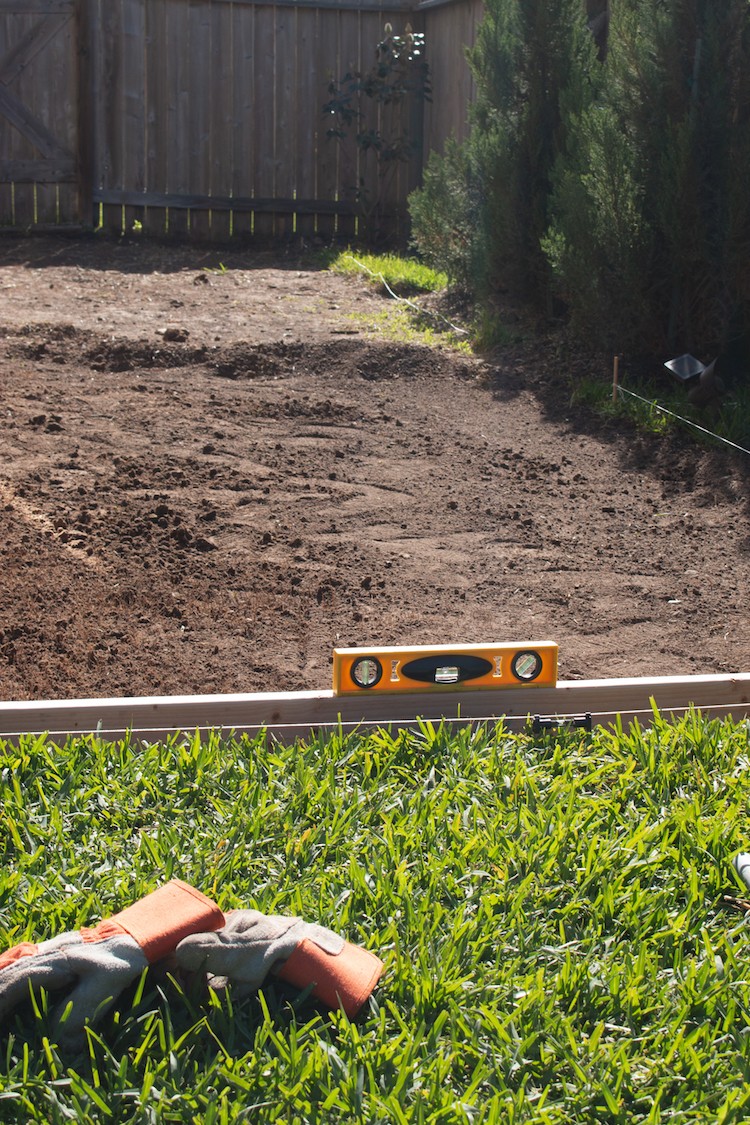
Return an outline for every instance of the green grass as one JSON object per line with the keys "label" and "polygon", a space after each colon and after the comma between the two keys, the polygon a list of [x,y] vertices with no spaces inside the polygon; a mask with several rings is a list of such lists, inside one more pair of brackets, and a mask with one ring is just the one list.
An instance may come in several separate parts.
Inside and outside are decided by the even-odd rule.
{"label": "green grass", "polygon": [[408,258],[393,254],[374,254],[348,250],[340,253],[330,261],[329,267],[332,271],[346,275],[363,276],[369,279],[384,292],[388,292],[386,285],[399,296],[407,296],[438,291],[446,288],[448,284],[448,276],[425,265],[416,259]]}
{"label": "green grass", "polygon": [[428,267],[415,259],[389,254],[376,255],[349,251],[340,253],[329,261],[329,268],[335,272],[350,276],[364,277],[385,295],[398,301],[389,300],[388,306],[377,315],[353,314],[350,319],[367,331],[375,333],[381,338],[426,346],[444,346],[471,354],[473,350],[470,333],[454,325],[442,314],[422,308],[409,298],[445,290],[448,284],[447,276]]}
{"label": "green grass", "polygon": [[684,413],[685,398],[678,400],[674,393],[670,394],[662,390],[661,396],[656,397],[654,388],[645,387],[641,384],[630,387],[648,401],[644,402],[623,394],[619,395],[617,402],[612,401],[612,385],[601,379],[577,379],[572,388],[571,401],[573,405],[585,405],[601,416],[607,418],[628,418],[639,430],[660,435],[673,431],[681,425],[675,419],[659,410],[658,405],[666,406],[670,411]]}
{"label": "green grass", "polygon": [[419,313],[399,305],[395,308],[389,307],[376,314],[350,314],[348,319],[365,332],[376,334],[379,339],[390,340],[412,345],[434,347],[445,347],[470,355],[474,354],[472,346],[467,337],[459,335],[445,322]]}
{"label": "green grass", "polygon": [[58,749],[42,738],[27,738],[19,749],[0,743],[1,848],[0,935],[3,945],[72,929],[118,909],[173,875],[199,885],[225,907],[250,906],[319,921],[378,952],[387,964],[383,981],[358,1022],[323,1013],[272,984],[246,1002],[202,998],[151,972],[90,1039],[86,1057],[72,1060],[58,1053],[42,1006],[13,1016],[0,1039],[0,1120],[10,1122],[177,1122],[409,1123],[740,1122],[750,1115],[750,943],[745,914],[723,896],[743,896],[730,859],[750,842],[750,760],[747,726],[705,721],[693,714],[674,726],[656,716],[647,730],[514,736],[498,728],[454,732],[425,725],[417,734],[354,734],[285,747],[247,740],[191,739],[140,748],[80,738]]}
{"label": "green grass", "polygon": [[495,348],[508,345],[516,335],[502,320],[497,312],[486,307],[477,309],[474,322],[470,328],[457,327],[443,314],[419,305],[409,299],[447,290],[449,283],[448,276],[425,265],[416,259],[390,254],[378,255],[348,250],[327,259],[327,268],[344,275],[364,277],[383,294],[403,301],[396,314],[389,308],[376,318],[364,314],[351,318],[383,338],[423,344],[428,346],[443,345],[471,354],[491,352]]}
{"label": "green grass", "polygon": [[720,438],[750,450],[750,390],[740,387],[728,394],[708,410],[694,407],[687,399],[685,391],[667,384],[657,386],[640,382],[629,382],[626,389],[636,392],[638,399],[622,390],[615,404],[612,400],[612,384],[600,379],[579,379],[573,385],[571,398],[572,404],[582,404],[592,408],[601,416],[627,418],[640,430],[658,435],[679,431],[685,433],[702,446],[717,448]]}

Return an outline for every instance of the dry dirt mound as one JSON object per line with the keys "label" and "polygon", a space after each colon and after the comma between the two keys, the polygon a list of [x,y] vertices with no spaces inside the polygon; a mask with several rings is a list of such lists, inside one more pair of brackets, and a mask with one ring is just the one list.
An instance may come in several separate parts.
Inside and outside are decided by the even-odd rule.
{"label": "dry dirt mound", "polygon": [[364,326],[391,306],[369,288],[293,261],[196,259],[195,251],[44,240],[0,245],[2,364],[0,368],[0,699],[328,688],[333,645],[553,639],[560,644],[562,678],[748,670],[750,653],[744,597],[749,571],[746,466],[730,455],[604,429],[567,408],[556,372],[526,344],[489,366],[444,350],[387,342]]}

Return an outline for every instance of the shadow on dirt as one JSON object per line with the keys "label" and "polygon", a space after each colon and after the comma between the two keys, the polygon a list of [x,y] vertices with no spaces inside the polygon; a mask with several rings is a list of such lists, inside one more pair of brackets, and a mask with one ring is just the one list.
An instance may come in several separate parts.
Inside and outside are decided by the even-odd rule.
{"label": "shadow on dirt", "polygon": [[[626,414],[607,417],[592,407],[574,400],[574,377],[568,369],[560,371],[561,363],[551,345],[543,340],[504,350],[496,349],[484,380],[497,401],[514,401],[523,393],[531,393],[548,420],[561,428],[562,436],[591,438],[615,449],[624,474],[648,474],[662,482],[665,498],[688,495],[705,507],[742,502],[742,510],[738,510],[738,519],[745,519],[750,512],[750,456],[707,435],[702,437],[687,425],[659,434],[642,429]],[[711,419],[708,413],[702,425],[710,431]]]}
{"label": "shadow on dirt", "polygon": [[323,248],[317,249],[298,239],[283,247],[247,246],[195,245],[135,237],[116,239],[95,232],[55,235],[53,240],[47,235],[37,236],[4,231],[0,237],[0,267],[11,265],[38,269],[67,267],[88,270],[118,271],[124,274],[175,273],[197,271],[225,273],[237,269],[244,271],[258,269],[292,270],[316,273],[326,269],[330,257]]}

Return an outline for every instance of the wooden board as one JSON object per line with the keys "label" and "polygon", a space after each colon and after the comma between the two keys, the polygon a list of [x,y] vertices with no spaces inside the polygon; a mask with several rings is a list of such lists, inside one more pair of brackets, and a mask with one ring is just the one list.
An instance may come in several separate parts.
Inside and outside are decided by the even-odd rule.
{"label": "wooden board", "polygon": [[[329,100],[327,85],[328,80],[340,80],[344,73],[341,50],[341,31],[343,20],[340,12],[326,10],[318,12],[316,44],[316,56],[319,62],[318,73],[326,78],[321,107]],[[321,127],[316,148],[316,159],[315,178],[317,199],[339,201],[341,193],[339,187],[341,176],[341,145],[326,136],[326,130],[332,126],[332,119],[326,119],[321,112]],[[315,234],[327,241],[336,235],[336,217],[319,211],[315,221]]]}
{"label": "wooden board", "polygon": [[[232,44],[232,9],[225,5],[213,4],[211,11],[210,107],[209,112],[209,183],[211,196],[230,196],[232,191],[232,162],[228,157],[232,151],[232,125],[233,67]],[[224,242],[229,239],[231,230],[231,211],[219,210],[212,207],[209,213],[210,221],[210,236],[213,241]]]}
{"label": "wooden board", "polygon": [[[96,188],[115,189],[122,187],[120,160],[122,146],[120,129],[121,121],[119,92],[121,83],[121,53],[120,49],[122,13],[120,0],[113,0],[109,3],[98,0],[98,34],[96,42],[96,69],[92,97],[97,108],[95,134]],[[117,235],[121,233],[123,222],[123,207],[113,204],[102,207],[102,226],[107,232]]]}
{"label": "wooden board", "polygon": [[[253,195],[273,198],[275,189],[275,168],[276,70],[278,63],[275,40],[276,24],[276,12],[274,7],[262,5],[255,8],[255,25],[254,29],[256,53],[253,80],[253,146],[251,164]],[[275,222],[273,213],[254,214],[253,233],[261,239],[272,239],[274,234]]]}
{"label": "wooden board", "polygon": [[[356,238],[357,232],[357,221],[355,214],[359,210],[356,200],[356,193],[363,170],[363,161],[361,149],[357,145],[354,137],[357,127],[355,123],[346,139],[338,144],[338,164],[334,198],[350,204],[353,210],[351,217],[344,215],[337,217],[336,234],[340,240]],[[362,39],[362,12],[347,12],[344,19],[339,12],[339,67],[334,77],[340,80],[347,73],[352,73],[369,68],[372,62],[375,44],[369,44],[363,56]],[[381,19],[376,16],[377,26]]]}
{"label": "wooden board", "polygon": [[[325,143],[324,130],[325,126],[322,110],[326,100],[326,83],[318,68],[310,64],[319,49],[318,11],[301,9],[296,12],[297,32],[296,54],[297,113],[293,125],[293,141],[297,155],[294,181],[296,199],[312,199],[317,197],[318,146]],[[316,232],[315,215],[296,213],[295,233],[302,238],[312,239]]]}
{"label": "wooden board", "polygon": [[[167,72],[166,137],[166,190],[176,197],[189,194],[192,177],[190,167],[190,100],[192,81],[189,53],[188,6],[181,0],[170,0],[167,4],[167,42],[162,45],[162,55]],[[185,238],[189,231],[189,209],[184,206],[169,207],[167,220],[169,237]]]}
{"label": "wooden board", "polygon": [[[131,0],[123,14],[124,18],[120,29],[121,49],[121,100],[118,109],[120,120],[117,127],[120,136],[121,150],[120,156],[121,168],[119,178],[122,185],[128,184],[135,193],[144,193],[146,185],[146,136],[144,108],[146,101],[146,75],[144,45],[146,37],[146,4],[133,4]],[[123,233],[130,235],[136,232],[144,220],[144,206],[139,204],[123,207]]]}
{"label": "wooden board", "polygon": [[163,53],[163,46],[167,36],[167,14],[168,0],[151,0],[146,9],[146,38],[144,52],[146,83],[148,102],[144,108],[145,158],[144,186],[146,193],[143,221],[144,231],[150,235],[157,237],[163,236],[167,229],[167,210],[165,205],[148,202],[148,192],[162,190],[167,181],[167,133],[169,125],[167,113],[168,85],[167,67]]}
{"label": "wooden board", "polygon": [[[276,64],[274,78],[274,197],[294,197],[296,193],[296,178],[300,155],[296,141],[295,126],[298,116],[297,99],[298,95],[297,40],[297,29],[296,10],[279,5],[275,10],[275,46]],[[274,218],[274,238],[289,240],[294,232],[294,215],[279,213]]]}
{"label": "wooden board", "polygon": [[255,7],[240,7],[233,11],[232,46],[232,125],[231,168],[232,196],[236,202],[232,212],[232,235],[241,240],[251,235],[253,230],[253,218],[252,205],[242,206],[236,204],[237,199],[252,197],[254,185],[255,118],[254,114],[255,94]]}
{"label": "wooden board", "polygon": [[523,729],[530,716],[575,716],[590,712],[594,724],[609,726],[620,715],[624,724],[637,717],[642,725],[651,725],[653,699],[663,716],[680,715],[693,706],[707,716],[742,718],[750,717],[750,673],[561,682],[555,687],[509,689],[388,696],[334,696],[332,691],[24,702],[0,703],[0,738],[13,740],[24,734],[48,733],[57,741],[72,735],[98,733],[106,739],[122,738],[128,732],[140,740],[161,740],[173,732],[193,733],[196,729],[253,734],[263,731],[283,742],[308,736],[311,732],[362,727],[415,728],[419,719],[461,726],[471,722],[503,720],[509,729]]}
{"label": "wooden board", "polygon": [[[211,10],[204,0],[189,0],[187,15],[189,90],[187,101],[187,128],[182,140],[187,151],[190,185],[195,187],[196,194],[211,196],[211,108],[213,98],[221,99],[224,92],[214,80],[214,64],[216,60],[211,39]],[[204,241],[210,237],[210,210],[206,208],[190,210],[189,230],[191,238]]]}

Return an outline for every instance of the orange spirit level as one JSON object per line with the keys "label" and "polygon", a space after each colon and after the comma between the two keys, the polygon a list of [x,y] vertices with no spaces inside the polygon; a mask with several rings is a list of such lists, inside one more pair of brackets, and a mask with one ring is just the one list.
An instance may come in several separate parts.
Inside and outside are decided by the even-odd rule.
{"label": "orange spirit level", "polygon": [[558,646],[552,641],[514,643],[333,649],[333,692],[337,694],[473,690],[477,689],[528,686],[555,686],[557,680]]}

